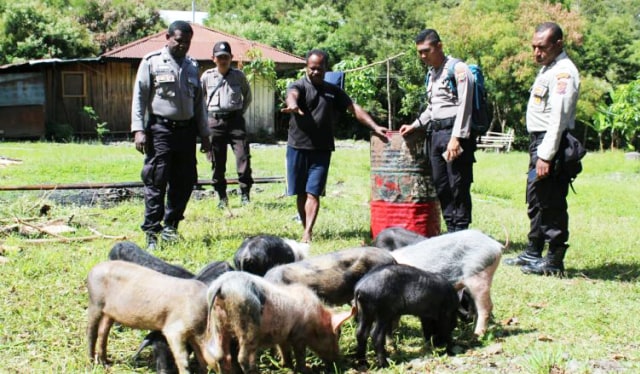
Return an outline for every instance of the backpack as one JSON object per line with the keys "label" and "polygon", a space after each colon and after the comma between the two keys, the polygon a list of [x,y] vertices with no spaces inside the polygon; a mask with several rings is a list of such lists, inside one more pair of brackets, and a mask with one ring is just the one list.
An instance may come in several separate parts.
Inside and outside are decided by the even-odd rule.
{"label": "backpack", "polygon": [[[473,88],[471,128],[475,136],[484,135],[488,130],[492,121],[492,112],[490,109],[483,74],[480,66],[473,64],[468,65],[468,66],[474,78],[475,83]],[[452,58],[447,71],[447,79],[451,90],[457,99],[457,89],[455,75],[455,65],[462,60]],[[430,79],[430,70],[425,77],[425,87],[427,87]]]}

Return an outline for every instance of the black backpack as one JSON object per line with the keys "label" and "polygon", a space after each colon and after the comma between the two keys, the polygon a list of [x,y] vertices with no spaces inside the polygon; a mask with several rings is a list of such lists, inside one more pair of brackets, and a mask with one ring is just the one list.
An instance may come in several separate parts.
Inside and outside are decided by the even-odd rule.
{"label": "black backpack", "polygon": [[[492,120],[492,112],[489,106],[487,91],[486,90],[484,77],[480,66],[473,64],[468,65],[468,66],[474,78],[472,114],[471,125],[474,136],[484,135],[489,130]],[[451,90],[457,99],[457,89],[455,75],[455,65],[462,60],[452,58],[447,71],[447,80]],[[430,70],[425,77],[425,87],[427,87],[430,79]]]}

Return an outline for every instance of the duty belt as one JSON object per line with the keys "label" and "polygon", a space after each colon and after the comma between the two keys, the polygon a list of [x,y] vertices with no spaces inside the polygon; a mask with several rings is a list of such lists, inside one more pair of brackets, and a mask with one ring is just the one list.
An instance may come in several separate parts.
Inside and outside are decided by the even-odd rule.
{"label": "duty belt", "polygon": [[449,129],[453,127],[455,120],[455,116],[450,118],[430,120],[429,125],[431,127],[432,131],[436,131]]}
{"label": "duty belt", "polygon": [[228,119],[232,118],[241,113],[241,111],[237,110],[238,111],[222,112],[210,112],[209,115],[212,116],[216,119]]}
{"label": "duty belt", "polygon": [[188,126],[192,123],[192,119],[184,120],[173,120],[165,117],[154,115],[157,124],[158,123],[166,126],[175,127],[183,127]]}

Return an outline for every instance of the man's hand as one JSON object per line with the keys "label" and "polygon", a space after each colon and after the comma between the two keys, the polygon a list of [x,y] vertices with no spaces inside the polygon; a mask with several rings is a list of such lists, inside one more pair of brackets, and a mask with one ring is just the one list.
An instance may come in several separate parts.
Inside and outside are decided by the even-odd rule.
{"label": "man's hand", "polygon": [[203,153],[207,153],[211,151],[211,142],[209,136],[203,136],[202,138],[201,136],[201,141],[200,152]]}
{"label": "man's hand", "polygon": [[540,179],[546,177],[550,174],[550,169],[551,162],[549,161],[538,158],[536,162],[536,174],[539,180]]}
{"label": "man's hand", "polygon": [[388,129],[382,126],[376,125],[372,127],[373,134],[379,138],[384,142],[388,142],[388,141],[387,135]]}
{"label": "man's hand", "polygon": [[281,109],[281,112],[284,113],[295,113],[301,116],[305,115],[303,114],[305,113],[301,111],[301,109],[296,105],[292,106],[288,106],[284,108]]}
{"label": "man's hand", "polygon": [[404,136],[409,134],[413,132],[415,129],[412,125],[404,124],[406,125],[402,125],[399,130],[400,135]]}
{"label": "man's hand", "polygon": [[457,158],[459,157],[463,150],[461,149],[459,141],[457,137],[453,136],[451,136],[449,143],[448,141],[446,152],[445,150],[446,155],[445,159],[448,161],[452,161]]}
{"label": "man's hand", "polygon": [[146,136],[144,132],[145,131],[136,131],[134,134],[134,140],[135,146],[137,151],[143,154],[145,153]]}

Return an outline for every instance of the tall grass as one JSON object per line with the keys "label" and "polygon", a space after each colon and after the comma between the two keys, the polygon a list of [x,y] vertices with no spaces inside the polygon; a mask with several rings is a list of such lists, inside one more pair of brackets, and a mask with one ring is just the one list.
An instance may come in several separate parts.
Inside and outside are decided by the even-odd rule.
{"label": "tall grass", "polygon": [[[584,161],[585,169],[574,184],[577,193],[569,195],[571,239],[566,261],[567,278],[525,276],[515,267],[499,266],[493,285],[494,319],[487,336],[477,342],[471,336],[472,326],[463,324],[453,333],[459,354],[452,357],[435,355],[423,342],[416,318],[404,317],[395,337],[397,348],[391,350],[392,367],[374,372],[480,372],[581,373],[640,370],[640,326],[634,319],[640,314],[639,249],[640,162],[625,160],[622,152],[590,153]],[[90,366],[85,338],[87,295],[84,283],[88,270],[106,257],[114,241],[103,239],[80,243],[28,244],[25,239],[34,237],[13,232],[1,234],[0,300],[0,373],[154,372],[148,365],[150,352],[137,364],[129,360],[145,332],[115,327],[110,334],[109,356],[115,363],[110,369]],[[179,230],[184,240],[155,254],[194,272],[212,260],[230,260],[244,236],[267,233],[298,239],[303,231],[295,218],[294,198],[283,196],[284,184],[255,184],[251,206],[240,207],[239,198],[231,196],[232,214],[216,209],[214,198],[192,199]],[[22,164],[0,167],[0,186],[50,183],[138,181],[142,158],[131,145],[16,143],[0,143],[0,156],[23,160]],[[311,252],[317,254],[366,243],[369,239],[369,196],[370,192],[368,144],[360,142],[342,142],[333,156],[326,197],[322,199]],[[473,226],[503,241],[508,237],[510,245],[506,258],[524,248],[528,226],[524,196],[527,154],[515,152],[504,154],[478,152],[475,168]],[[74,236],[89,234],[88,226],[108,235],[123,235],[142,246],[145,240],[139,228],[143,213],[143,202],[138,197],[111,207],[60,205],[51,200],[50,191],[34,192],[0,192],[0,226],[5,227],[20,219],[32,218],[42,222],[37,213],[45,203],[51,206],[48,219],[64,218],[79,230]],[[253,147],[252,160],[255,176],[284,176],[284,147]],[[355,351],[354,323],[345,325],[340,346],[347,355]],[[199,178],[210,179],[211,171],[207,161],[199,154]],[[356,372],[353,363],[348,360],[337,366],[340,372]],[[265,355],[261,363],[263,370],[276,370]],[[227,176],[234,176],[234,159],[230,157]]]}

